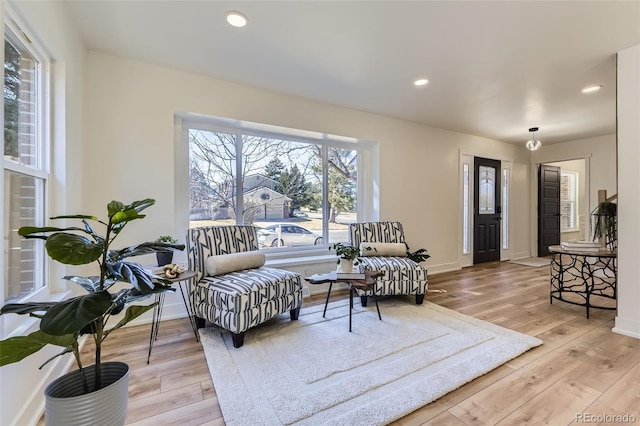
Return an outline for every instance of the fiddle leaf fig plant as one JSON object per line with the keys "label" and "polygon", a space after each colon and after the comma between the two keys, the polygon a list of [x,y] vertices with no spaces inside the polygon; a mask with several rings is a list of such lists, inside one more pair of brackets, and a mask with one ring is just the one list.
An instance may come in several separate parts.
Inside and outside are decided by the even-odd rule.
{"label": "fiddle leaf fig plant", "polygon": [[[78,220],[83,226],[57,227],[38,227],[28,226],[19,228],[19,236],[30,239],[44,239],[47,253],[54,260],[67,265],[97,264],[97,274],[87,277],[70,275],[63,278],[82,287],[86,293],[60,302],[9,303],[0,309],[0,314],[20,314],[40,318],[40,329],[26,336],[17,336],[0,341],[0,366],[17,362],[38,351],[49,343],[63,348],[62,352],[47,361],[44,365],[58,356],[68,353],[73,353],[83,378],[85,394],[101,388],[101,350],[103,342],[111,333],[153,308],[156,304],[126,306],[133,302],[144,299],[155,293],[174,291],[169,281],[150,274],[140,264],[127,261],[126,258],[163,251],[184,249],[184,245],[165,242],[147,242],[120,249],[111,249],[114,241],[129,223],[145,217],[141,212],[155,203],[154,199],[144,199],[126,205],[118,201],[112,201],[107,206],[107,220],[100,220],[96,216],[82,215],[53,216],[51,220]],[[95,389],[89,389],[79,354],[79,338],[83,335],[91,335],[95,344]],[[108,325],[109,320],[124,311],[124,316],[114,325]],[[117,283],[129,283],[128,287],[110,291]],[[95,231],[94,226],[101,226],[102,232]]]}

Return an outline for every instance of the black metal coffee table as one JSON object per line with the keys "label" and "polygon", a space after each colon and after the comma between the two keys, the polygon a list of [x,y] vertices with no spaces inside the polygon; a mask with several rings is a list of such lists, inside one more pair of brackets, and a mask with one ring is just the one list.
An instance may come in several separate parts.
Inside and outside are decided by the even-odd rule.
{"label": "black metal coffee table", "polygon": [[378,315],[380,320],[382,320],[377,297],[375,290],[376,279],[385,273],[378,271],[365,271],[365,279],[347,278],[338,278],[336,271],[325,274],[317,274],[304,279],[311,284],[320,284],[329,283],[329,287],[326,298],[323,314],[323,318],[325,317],[328,304],[333,284],[341,282],[347,284],[349,287],[349,332],[352,332],[352,320],[353,296],[356,289],[359,289],[365,291],[371,291],[374,297],[375,302]]}

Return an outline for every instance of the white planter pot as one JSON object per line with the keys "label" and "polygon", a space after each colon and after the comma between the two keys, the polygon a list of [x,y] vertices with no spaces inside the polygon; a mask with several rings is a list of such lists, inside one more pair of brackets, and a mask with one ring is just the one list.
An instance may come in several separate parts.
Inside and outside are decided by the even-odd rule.
{"label": "white planter pot", "polygon": [[[60,377],[47,386],[45,390],[45,422],[47,426],[124,425],[127,413],[129,366],[121,362],[107,362],[101,364],[102,376],[102,389],[84,395],[81,373],[77,370]],[[95,387],[94,373],[95,365],[84,368],[90,390]]]}
{"label": "white planter pot", "polygon": [[345,273],[349,273],[353,272],[353,260],[345,259],[340,259],[340,267],[341,271]]}

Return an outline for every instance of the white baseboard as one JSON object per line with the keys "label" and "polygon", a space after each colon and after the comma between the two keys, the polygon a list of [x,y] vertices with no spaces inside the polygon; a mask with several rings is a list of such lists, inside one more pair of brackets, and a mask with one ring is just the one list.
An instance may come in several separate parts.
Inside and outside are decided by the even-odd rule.
{"label": "white baseboard", "polygon": [[[162,312],[162,321],[181,318],[186,318],[188,315],[184,304],[182,300],[169,300],[168,297],[165,301]],[[150,324],[153,318],[152,314],[153,310],[149,310],[149,311],[127,324],[126,326],[134,326],[139,325]]]}
{"label": "white baseboard", "polygon": [[462,269],[459,262],[452,262],[450,263],[440,264],[436,265],[432,265],[426,266],[429,275],[433,275],[448,272],[457,271]]}
{"label": "white baseboard", "polygon": [[529,251],[526,251],[522,252],[518,252],[513,254],[513,258],[510,260],[515,260],[527,258],[531,257],[531,253]]}
{"label": "white baseboard", "polygon": [[616,333],[624,335],[638,339],[640,339],[640,321],[625,319],[618,316],[615,319],[615,325],[612,331]]}

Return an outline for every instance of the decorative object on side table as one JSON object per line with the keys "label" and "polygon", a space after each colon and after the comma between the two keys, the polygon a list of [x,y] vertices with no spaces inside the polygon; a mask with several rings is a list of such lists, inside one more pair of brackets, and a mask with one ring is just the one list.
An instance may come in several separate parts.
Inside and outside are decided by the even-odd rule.
{"label": "decorative object on side table", "polygon": [[163,272],[166,278],[171,279],[175,279],[179,277],[185,270],[184,268],[177,264],[170,263],[163,266]]}
{"label": "decorative object on side table", "polygon": [[[147,242],[120,249],[111,249],[112,244],[129,222],[146,217],[141,212],[155,203],[154,199],[144,199],[127,205],[115,200],[107,205],[107,221],[101,220],[94,216],[80,215],[57,216],[50,219],[80,220],[82,225],[63,228],[26,226],[19,229],[19,236],[45,240],[45,248],[52,259],[67,265],[85,265],[97,262],[99,271],[94,276],[67,276],[63,278],[81,286],[88,293],[60,302],[40,302],[21,304],[8,304],[2,307],[0,314],[27,314],[40,319],[40,329],[26,336],[18,336],[0,341],[0,366],[17,362],[38,351],[48,344],[63,347],[62,353],[48,360],[45,364],[60,355],[73,353],[79,369],[54,380],[45,390],[46,403],[45,422],[49,425],[124,424],[127,409],[129,365],[119,362],[101,363],[101,348],[106,338],[114,331],[153,308],[155,304],[130,306],[125,309],[128,304],[165,291],[173,291],[168,280],[150,274],[138,263],[128,262],[126,258],[169,250],[183,250],[185,246],[160,242]],[[79,338],[83,335],[90,335],[95,344],[95,365],[83,368],[80,357]],[[129,283],[132,288],[121,288],[112,294],[109,290],[120,282]],[[107,324],[109,319],[123,312],[123,317],[109,329]],[[106,230],[100,234],[92,228],[97,224],[103,226]]]}
{"label": "decorative object on side table", "polygon": [[601,201],[592,212],[592,216],[594,221],[593,230],[593,241],[596,241],[604,237],[604,242],[603,247],[605,247],[609,250],[613,250],[617,248],[617,203],[609,201]]}
{"label": "decorative object on side table", "polygon": [[336,254],[339,258],[337,262],[340,266],[340,271],[344,273],[353,273],[353,267],[357,266],[361,263],[360,256],[360,248],[352,245],[340,243],[334,243],[329,247],[329,251],[334,250]]}
{"label": "decorative object on side table", "polygon": [[[160,251],[156,252],[157,266],[163,266],[172,263],[173,259],[173,250],[168,250],[166,251]],[[171,236],[167,235],[161,235],[154,241],[160,243],[175,244],[177,243],[177,239]]]}

